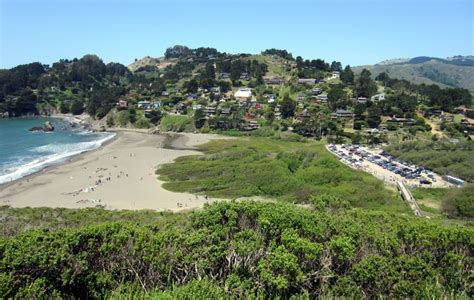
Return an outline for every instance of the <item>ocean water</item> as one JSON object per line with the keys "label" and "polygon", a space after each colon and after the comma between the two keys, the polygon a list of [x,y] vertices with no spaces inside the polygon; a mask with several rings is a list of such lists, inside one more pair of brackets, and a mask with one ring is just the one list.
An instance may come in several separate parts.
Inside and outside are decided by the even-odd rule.
{"label": "ocean water", "polygon": [[[63,162],[72,156],[100,147],[104,143],[115,135],[111,133],[95,133],[87,131],[82,128],[73,128],[70,123],[62,119],[56,118],[16,118],[12,119],[0,119],[0,184],[12,181],[41,170],[48,166]],[[30,132],[29,129],[35,126],[44,126],[44,122],[49,120],[55,128],[54,132]]]}

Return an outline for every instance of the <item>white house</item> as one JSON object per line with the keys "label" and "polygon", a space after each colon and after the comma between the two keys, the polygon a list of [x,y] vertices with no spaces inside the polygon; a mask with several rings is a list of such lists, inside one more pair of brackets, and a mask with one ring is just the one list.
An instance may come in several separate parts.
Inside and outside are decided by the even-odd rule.
{"label": "white house", "polygon": [[241,101],[245,101],[251,98],[252,96],[252,90],[249,88],[242,88],[235,92],[234,96],[237,100]]}

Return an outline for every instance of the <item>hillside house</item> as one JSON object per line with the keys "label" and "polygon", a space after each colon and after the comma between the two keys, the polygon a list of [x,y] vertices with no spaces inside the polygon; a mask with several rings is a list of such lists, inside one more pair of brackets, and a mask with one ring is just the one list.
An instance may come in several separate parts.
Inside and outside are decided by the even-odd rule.
{"label": "hillside house", "polygon": [[330,76],[329,79],[339,79],[340,77],[340,72],[336,71],[333,71]]}
{"label": "hillside house", "polygon": [[117,103],[117,107],[123,108],[127,108],[128,106],[128,101],[123,99],[120,99]]}
{"label": "hillside house", "polygon": [[149,109],[150,107],[151,102],[147,100],[141,100],[143,101],[138,101],[137,103],[137,107],[143,109]]}
{"label": "hillside house", "polygon": [[346,118],[351,118],[353,117],[353,113],[350,111],[341,109],[337,109],[336,112],[331,113],[331,118],[335,119]]}
{"label": "hillside house", "polygon": [[203,111],[205,114],[209,116],[217,114],[216,113],[216,107],[206,106]]}
{"label": "hillside house", "polygon": [[227,116],[231,115],[231,108],[229,107],[225,108],[221,108],[220,111],[220,115]]}
{"label": "hillside house", "polygon": [[239,101],[246,101],[252,98],[252,90],[249,88],[242,88],[235,92],[234,97]]}
{"label": "hillside house", "polygon": [[380,93],[382,94],[378,94],[371,97],[371,101],[374,102],[384,101],[386,99],[385,97],[385,93]]}
{"label": "hillside house", "polygon": [[464,105],[460,105],[462,106],[458,106],[455,110],[457,113],[465,115],[469,112],[474,111],[474,109],[470,108],[468,108]]}
{"label": "hillside house", "polygon": [[270,85],[281,85],[283,83],[283,79],[278,77],[264,77],[264,80],[265,84]]}
{"label": "hillside house", "polygon": [[316,82],[317,80],[313,78],[298,78],[298,83],[301,84],[305,84],[312,85],[316,84]]}
{"label": "hillside house", "polygon": [[327,103],[328,99],[327,95],[326,94],[322,94],[317,96],[317,100],[322,103]]}

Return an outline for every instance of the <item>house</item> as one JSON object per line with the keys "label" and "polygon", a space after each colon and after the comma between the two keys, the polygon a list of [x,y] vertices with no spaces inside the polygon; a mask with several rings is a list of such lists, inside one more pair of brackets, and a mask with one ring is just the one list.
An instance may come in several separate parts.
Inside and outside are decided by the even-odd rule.
{"label": "house", "polygon": [[242,80],[250,80],[250,77],[248,73],[242,73],[239,79]]}
{"label": "house", "polygon": [[192,100],[196,100],[198,99],[198,95],[194,93],[190,93],[189,95],[188,93],[188,99]]}
{"label": "house", "polygon": [[222,115],[229,116],[231,113],[231,108],[229,107],[225,107],[227,108],[221,108],[220,111],[220,115]]}
{"label": "house", "polygon": [[460,105],[462,106],[458,106],[455,110],[457,113],[461,114],[466,115],[466,113],[473,111],[474,111],[474,109],[470,108],[468,108],[464,105]]}
{"label": "house", "polygon": [[356,102],[358,104],[365,104],[367,102],[367,98],[365,97],[357,97]]}
{"label": "house", "polygon": [[260,128],[260,124],[257,121],[253,120],[247,120],[244,124],[242,128],[242,130],[248,131],[255,130]]}
{"label": "house", "polygon": [[167,91],[163,91],[161,94],[162,97],[169,97],[169,92]]}
{"label": "house", "polygon": [[374,102],[384,101],[386,99],[385,97],[385,93],[380,93],[382,94],[378,94],[371,97],[371,101]]}
{"label": "house", "polygon": [[299,112],[296,114],[296,118],[298,121],[302,121],[306,119],[310,118],[310,114],[307,109],[303,109],[303,110]]}
{"label": "house", "polygon": [[317,96],[317,100],[321,102],[322,103],[327,103],[328,99],[327,95],[326,94],[322,94]]}
{"label": "house", "polygon": [[242,101],[244,101],[249,100],[252,96],[252,90],[249,88],[242,88],[235,92],[234,96],[237,100]]}
{"label": "house", "polygon": [[312,78],[298,78],[298,83],[301,84],[307,84],[312,85],[316,84],[316,79]]}
{"label": "house", "polygon": [[145,109],[149,109],[151,102],[147,100],[141,100],[143,101],[138,101],[137,103],[137,107],[140,108]]}
{"label": "house", "polygon": [[216,94],[220,94],[221,90],[221,88],[219,87],[213,87],[209,90],[213,93]]}
{"label": "house", "polygon": [[465,118],[461,120],[461,124],[464,126],[468,127],[469,128],[474,128],[474,119],[469,118]]}
{"label": "house", "polygon": [[127,108],[128,106],[128,101],[123,99],[120,99],[117,104],[118,107],[123,108]]}
{"label": "house", "polygon": [[339,79],[340,77],[340,72],[336,71],[333,71],[330,76],[329,79]]}
{"label": "house", "polygon": [[351,118],[353,117],[353,113],[350,111],[341,109],[337,109],[336,112],[331,113],[331,118],[335,119],[344,118]]}
{"label": "house", "polygon": [[162,102],[160,101],[156,101],[152,103],[152,107],[155,109],[157,109],[161,107],[162,106]]}
{"label": "house", "polygon": [[394,116],[386,121],[389,123],[401,123],[401,125],[406,124],[413,124],[415,123],[415,119],[411,118],[398,118]]}
{"label": "house", "polygon": [[311,91],[313,95],[320,95],[322,93],[322,89],[318,88],[313,88],[312,91]]}
{"label": "house", "polygon": [[283,79],[278,77],[264,77],[264,80],[265,84],[270,85],[281,85],[283,83]]}
{"label": "house", "polygon": [[219,77],[221,80],[230,79],[230,73],[224,72],[223,72],[219,74]]}
{"label": "house", "polygon": [[209,116],[210,115],[215,115],[216,113],[216,107],[206,106],[203,111]]}
{"label": "house", "polygon": [[195,110],[203,109],[201,108],[204,107],[200,104],[197,104],[193,105],[192,109]]}

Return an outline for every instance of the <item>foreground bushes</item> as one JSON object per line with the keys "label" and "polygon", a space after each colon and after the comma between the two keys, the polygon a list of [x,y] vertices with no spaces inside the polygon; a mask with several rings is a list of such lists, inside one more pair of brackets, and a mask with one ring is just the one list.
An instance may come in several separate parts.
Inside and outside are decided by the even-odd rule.
{"label": "foreground bushes", "polygon": [[0,292],[3,297],[46,297],[55,296],[78,297],[125,297],[145,295],[161,298],[286,297],[297,295],[302,297],[329,296],[375,297],[379,295],[391,297],[440,297],[444,295],[473,296],[472,286],[474,230],[458,226],[444,227],[427,220],[406,216],[347,209],[348,203],[333,197],[324,196],[310,199],[319,207],[317,211],[276,203],[235,202],[214,204],[201,211],[192,212],[177,218],[172,215],[156,215],[158,222],[145,225],[119,221],[58,230],[40,228],[0,239]]}

